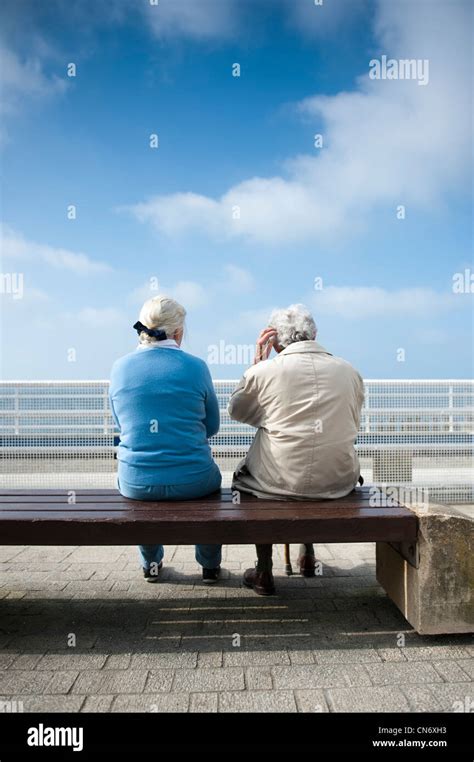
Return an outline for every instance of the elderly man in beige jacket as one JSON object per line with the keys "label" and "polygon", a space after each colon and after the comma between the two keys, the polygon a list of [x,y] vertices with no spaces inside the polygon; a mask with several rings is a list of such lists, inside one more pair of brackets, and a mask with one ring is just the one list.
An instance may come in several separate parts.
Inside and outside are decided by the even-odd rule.
{"label": "elderly man in beige jacket", "polygon": [[[364,396],[363,381],[358,372],[346,361],[333,355],[315,341],[317,329],[312,316],[303,305],[292,305],[285,309],[273,311],[268,327],[262,331],[257,342],[255,362],[245,373],[229,402],[228,411],[231,418],[258,428],[254,440],[245,458],[239,464],[234,474],[233,489],[251,493],[263,499],[292,499],[296,500],[337,498],[349,494],[358,483],[360,472],[359,462],[354,448]],[[245,572],[244,583],[263,596],[275,593],[272,569],[272,545],[257,545],[257,566]],[[300,547],[299,572],[306,576],[314,576],[315,560],[312,544]],[[271,360],[267,359],[273,347],[278,355]]]}

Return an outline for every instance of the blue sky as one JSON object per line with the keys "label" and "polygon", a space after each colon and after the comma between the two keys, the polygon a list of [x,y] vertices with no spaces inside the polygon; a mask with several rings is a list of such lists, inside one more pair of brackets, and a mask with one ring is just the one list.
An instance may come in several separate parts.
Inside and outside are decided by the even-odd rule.
{"label": "blue sky", "polygon": [[[1,15],[0,61],[2,72],[0,158],[2,173],[2,374],[4,378],[107,378],[114,358],[135,348],[133,325],[152,282],[181,301],[188,310],[186,349],[207,359],[212,345],[235,347],[252,344],[273,308],[300,301],[312,307],[323,346],[352,362],[366,378],[462,378],[472,376],[472,291],[467,279],[463,293],[453,293],[453,277],[472,267],[472,204],[470,40],[471,4],[455,0],[367,1],[324,0],[322,7],[309,0],[161,0],[153,7],[148,0],[46,0],[42,3],[3,1]],[[429,81],[369,79],[369,61],[382,57],[429,61]],[[239,363],[211,364],[214,378],[237,378],[245,367]],[[21,298],[6,287],[5,275],[24,277]],[[159,148],[149,147],[151,133],[159,134]],[[77,219],[66,218],[69,204],[76,205]],[[76,77],[66,76],[70,62],[76,63]],[[314,147],[314,134],[323,135],[323,147]],[[240,63],[240,77],[232,77],[232,64]],[[314,290],[315,278],[322,278],[322,289]]]}

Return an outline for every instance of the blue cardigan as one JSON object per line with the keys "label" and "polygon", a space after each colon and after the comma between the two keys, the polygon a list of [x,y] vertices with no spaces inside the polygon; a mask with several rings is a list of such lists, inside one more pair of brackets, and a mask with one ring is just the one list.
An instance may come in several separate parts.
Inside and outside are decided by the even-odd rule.
{"label": "blue cardigan", "polygon": [[219,408],[208,367],[204,361],[181,350],[165,347],[140,348],[116,361],[112,368],[109,395],[112,413],[120,431],[121,440],[118,449],[119,473],[124,480],[136,485],[163,485],[188,484],[206,477],[215,466],[207,439],[219,431]]}

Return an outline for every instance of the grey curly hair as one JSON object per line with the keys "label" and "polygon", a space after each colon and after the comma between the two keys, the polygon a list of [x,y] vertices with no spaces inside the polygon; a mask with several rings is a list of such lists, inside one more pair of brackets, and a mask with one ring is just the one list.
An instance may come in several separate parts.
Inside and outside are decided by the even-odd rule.
{"label": "grey curly hair", "polygon": [[315,340],[317,329],[314,319],[306,306],[302,304],[293,304],[286,308],[274,310],[271,314],[268,325],[276,329],[277,333],[277,343],[284,348],[297,341]]}

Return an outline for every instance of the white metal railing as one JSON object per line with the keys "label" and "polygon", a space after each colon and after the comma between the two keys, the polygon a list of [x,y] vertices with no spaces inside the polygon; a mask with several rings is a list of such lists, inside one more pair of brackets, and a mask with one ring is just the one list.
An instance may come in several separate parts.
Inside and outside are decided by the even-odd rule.
{"label": "white metal railing", "polygon": [[[452,502],[474,502],[474,381],[468,380],[365,380],[366,397],[356,446],[366,482],[413,485],[430,490],[432,498]],[[53,486],[71,488],[90,486],[113,486],[116,463],[114,457],[118,438],[108,404],[108,381],[0,381],[0,487]],[[233,380],[214,380],[221,411],[221,430],[211,441],[214,455],[223,473],[225,483],[229,485],[233,468],[247,450],[255,433],[252,428],[231,420],[226,411],[227,401],[237,382]]]}

